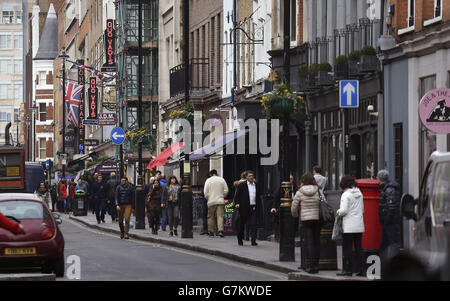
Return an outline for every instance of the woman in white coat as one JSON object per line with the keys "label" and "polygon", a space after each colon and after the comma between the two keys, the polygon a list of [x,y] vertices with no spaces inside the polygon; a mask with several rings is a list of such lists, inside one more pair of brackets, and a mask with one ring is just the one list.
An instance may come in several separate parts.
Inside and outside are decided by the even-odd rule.
{"label": "woman in white coat", "polygon": [[359,264],[359,272],[356,276],[363,276],[362,249],[362,233],[365,231],[363,218],[364,208],[363,196],[361,192],[357,187],[355,180],[351,175],[344,175],[341,180],[340,184],[340,188],[344,191],[341,197],[340,206],[337,212],[337,214],[343,217],[342,223],[343,231],[343,272],[336,274],[339,276],[352,276],[352,246],[354,243],[357,260],[356,264]]}

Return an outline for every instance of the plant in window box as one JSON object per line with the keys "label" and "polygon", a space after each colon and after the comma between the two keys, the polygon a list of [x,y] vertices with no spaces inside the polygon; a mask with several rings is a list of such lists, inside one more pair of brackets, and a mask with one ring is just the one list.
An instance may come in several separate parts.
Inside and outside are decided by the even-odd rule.
{"label": "plant in window box", "polygon": [[309,74],[309,70],[307,66],[300,66],[298,70],[299,82],[299,86],[300,90],[308,90],[308,88],[307,79]]}
{"label": "plant in window box", "polygon": [[338,78],[347,78],[348,74],[348,59],[345,55],[341,55],[336,58],[335,63],[334,69],[335,71],[335,77]]}
{"label": "plant in window box", "polygon": [[[178,109],[173,110],[169,115],[169,119],[175,120],[178,119],[183,119],[188,120],[191,125],[193,125],[194,121],[194,113],[195,109],[190,103],[184,105]],[[205,119],[205,114],[201,114],[203,120],[204,117]]]}
{"label": "plant in window box", "polygon": [[361,54],[359,51],[355,50],[350,53],[348,57],[348,75],[351,76],[355,76],[359,74],[359,67],[358,67]]}
{"label": "plant in window box", "polygon": [[153,145],[152,144],[154,143],[154,139],[151,134],[151,131],[145,128],[142,128],[136,127],[132,129],[127,131],[125,135],[125,138],[130,142],[131,146],[138,146],[140,142],[143,146]]}
{"label": "plant in window box", "polygon": [[361,49],[360,66],[360,72],[373,72],[377,71],[378,61],[377,57],[376,56],[376,49],[371,46],[366,46]]}
{"label": "plant in window box", "polygon": [[317,68],[318,69],[317,74],[318,74],[317,79],[317,81],[318,85],[323,86],[333,85],[334,84],[332,76],[329,74],[332,70],[332,66],[328,63],[327,62],[323,62],[319,64]]}
{"label": "plant in window box", "polygon": [[316,80],[318,69],[318,68],[317,64],[314,63],[310,65],[309,68],[307,79],[307,84],[310,89],[315,87],[316,85]]}
{"label": "plant in window box", "polygon": [[299,96],[292,92],[290,90],[287,84],[283,83],[282,84],[276,85],[274,91],[271,93],[263,96],[260,102],[264,109],[266,117],[269,119],[276,118],[283,118],[287,115],[291,115],[295,113],[299,114],[299,112],[305,112],[305,102],[303,97]]}

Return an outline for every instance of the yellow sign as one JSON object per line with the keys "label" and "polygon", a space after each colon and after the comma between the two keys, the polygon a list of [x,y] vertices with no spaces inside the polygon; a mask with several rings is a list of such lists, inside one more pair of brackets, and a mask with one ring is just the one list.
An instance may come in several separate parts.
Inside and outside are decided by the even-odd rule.
{"label": "yellow sign", "polygon": [[9,177],[19,177],[20,175],[20,167],[7,167],[7,169],[6,176]]}

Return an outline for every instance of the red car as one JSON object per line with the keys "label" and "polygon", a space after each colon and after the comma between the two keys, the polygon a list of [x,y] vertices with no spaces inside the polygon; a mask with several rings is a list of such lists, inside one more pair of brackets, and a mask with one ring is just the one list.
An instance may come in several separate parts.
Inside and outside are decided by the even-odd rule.
{"label": "red car", "polygon": [[22,224],[25,234],[15,235],[7,230],[0,228],[0,268],[42,267],[42,273],[54,273],[58,277],[64,277],[64,250],[65,242],[62,234],[58,226],[62,221],[56,213],[54,217],[46,204],[42,202],[38,196],[33,194],[11,193],[2,193],[0,196],[0,210],[4,215],[13,220]]}

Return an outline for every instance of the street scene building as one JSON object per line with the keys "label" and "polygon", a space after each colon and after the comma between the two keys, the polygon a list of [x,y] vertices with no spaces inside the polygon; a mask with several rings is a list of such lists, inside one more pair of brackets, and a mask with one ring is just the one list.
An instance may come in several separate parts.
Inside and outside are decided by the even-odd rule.
{"label": "street scene building", "polygon": [[[425,280],[447,279],[441,260],[450,258],[447,245],[450,213],[450,56],[450,0],[33,0],[1,0],[0,9],[0,191],[36,193],[59,220],[70,220],[118,235],[123,239],[134,238],[179,246],[172,240],[182,238],[200,244],[182,246],[211,254],[213,248],[221,249],[221,257],[239,256],[239,261],[289,273],[288,279],[330,280],[339,279],[395,279],[403,277],[387,269],[383,277],[380,267],[370,268],[371,255],[389,268],[404,253],[424,259],[407,261],[410,268],[401,275],[422,275]],[[61,275],[61,254],[51,259],[42,269]],[[258,251],[258,243],[267,248],[265,253],[246,253],[248,246]],[[257,274],[243,274],[244,279],[267,279]],[[19,155],[14,161],[2,153]],[[212,242],[218,236],[224,244]]]}

